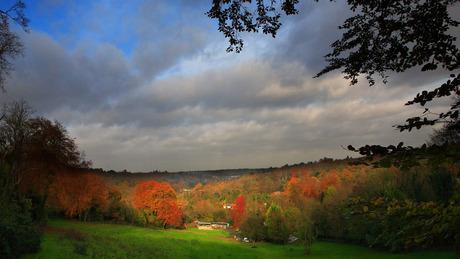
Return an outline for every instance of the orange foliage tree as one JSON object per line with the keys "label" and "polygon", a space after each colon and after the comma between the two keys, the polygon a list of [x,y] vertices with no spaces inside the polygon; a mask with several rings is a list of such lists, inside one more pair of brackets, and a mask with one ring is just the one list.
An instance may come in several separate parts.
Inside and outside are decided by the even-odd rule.
{"label": "orange foliage tree", "polygon": [[302,200],[303,196],[302,184],[299,178],[295,177],[293,177],[288,181],[287,185],[286,190],[284,194],[286,197],[287,201],[293,204],[297,204],[298,202]]}
{"label": "orange foliage tree", "polygon": [[330,186],[338,187],[340,179],[339,176],[339,172],[334,169],[332,169],[323,177],[320,183],[320,188],[321,192],[323,192]]}
{"label": "orange foliage tree", "polygon": [[319,185],[320,181],[315,177],[314,176],[312,177],[306,177],[303,182],[302,186],[304,194],[304,196],[310,198],[308,197],[318,198],[320,194]]}
{"label": "orange foliage tree", "polygon": [[156,181],[148,181],[140,184],[135,188],[133,195],[133,202],[134,206],[147,212],[155,216],[163,225],[164,228],[167,225],[176,227],[180,227],[182,223],[182,212],[179,206],[178,206],[176,194],[169,183],[163,182],[159,183]]}
{"label": "orange foliage tree", "polygon": [[53,185],[54,195],[59,207],[65,212],[66,216],[71,218],[78,216],[80,220],[86,221],[89,213],[90,209],[94,208],[105,209],[107,205],[106,196],[107,198],[107,186],[100,176],[90,172],[72,171],[66,171],[56,176],[56,180]]}
{"label": "orange foliage tree", "polygon": [[242,222],[243,216],[245,215],[245,211],[246,205],[245,198],[242,196],[238,196],[235,200],[235,205],[229,211],[230,215],[232,218],[234,222],[233,225],[234,228],[240,227]]}

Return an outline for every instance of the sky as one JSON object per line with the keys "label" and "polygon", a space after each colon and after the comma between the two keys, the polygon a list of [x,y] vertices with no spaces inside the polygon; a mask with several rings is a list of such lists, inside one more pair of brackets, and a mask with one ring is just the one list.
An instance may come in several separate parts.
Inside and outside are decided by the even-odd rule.
{"label": "sky", "polygon": [[[363,78],[358,85],[350,86],[339,72],[330,73],[318,78],[313,78],[325,65],[324,56],[331,51],[331,43],[340,37],[342,32],[338,28],[351,13],[345,1],[329,2],[301,1],[299,15],[282,17],[283,25],[275,38],[261,34],[243,34],[245,43],[243,53],[227,53],[228,42],[217,29],[217,23],[204,15],[211,7],[211,0],[174,0],[170,1],[130,0],[54,0],[26,1],[25,15],[31,20],[29,33],[25,33],[17,26],[12,27],[21,38],[25,47],[24,56],[13,61],[15,69],[5,86],[7,92],[0,95],[1,103],[24,98],[34,109],[36,114],[62,123],[95,168],[144,172],[159,170],[168,172],[199,170],[276,167],[318,160],[325,157],[339,159],[358,155],[341,147],[351,145],[358,147],[367,144],[390,145],[403,141],[408,145],[418,146],[429,140],[430,128],[401,133],[391,126],[404,123],[407,118],[420,115],[424,108],[403,105],[422,90],[436,88],[446,75],[445,71],[423,72],[415,69],[399,74],[391,74],[385,86],[379,79],[374,87],[369,87]],[[452,100],[442,100],[429,105],[435,111],[444,109]],[[0,8],[13,1],[2,1]]]}

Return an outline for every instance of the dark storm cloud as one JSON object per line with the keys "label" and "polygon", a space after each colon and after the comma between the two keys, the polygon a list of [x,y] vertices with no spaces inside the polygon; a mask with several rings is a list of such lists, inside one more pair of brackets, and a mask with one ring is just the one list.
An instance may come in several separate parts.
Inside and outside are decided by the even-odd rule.
{"label": "dark storm cloud", "polygon": [[277,62],[296,61],[304,65],[313,73],[318,73],[326,64],[324,60],[324,56],[331,51],[330,45],[341,36],[341,31],[337,29],[351,13],[346,3],[342,2],[336,2],[332,3],[325,1],[317,3],[308,1],[302,1],[299,8],[300,11],[298,15],[286,17],[281,31],[278,36],[279,40],[275,44],[277,50],[274,56]]}
{"label": "dark storm cloud", "polygon": [[7,94],[1,98],[10,98],[14,96],[20,96],[32,103],[35,108],[44,113],[48,113],[54,110],[65,108],[87,112],[99,107],[105,107],[110,106],[111,101],[129,93],[137,83],[137,79],[131,75],[128,63],[122,52],[108,43],[89,45],[81,45],[72,53],[46,35],[32,31],[31,33],[23,36],[27,50],[23,59],[18,59],[13,77],[9,80]]}
{"label": "dark storm cloud", "polygon": [[[205,27],[205,22],[204,9],[196,9],[191,12],[190,9],[178,4],[169,4],[159,1],[146,1],[140,5],[139,9],[137,30],[139,36],[139,40],[133,54],[133,63],[145,78],[150,79],[154,79],[159,73],[164,72],[174,66],[183,59],[200,51],[207,44],[210,39],[208,33],[204,31]],[[198,10],[202,11],[200,14]]]}

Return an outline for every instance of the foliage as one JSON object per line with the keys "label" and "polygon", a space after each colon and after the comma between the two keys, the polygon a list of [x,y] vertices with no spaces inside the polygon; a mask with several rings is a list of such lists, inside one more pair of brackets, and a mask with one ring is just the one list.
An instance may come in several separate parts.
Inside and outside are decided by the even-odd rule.
{"label": "foliage", "polygon": [[246,237],[256,241],[263,240],[267,238],[267,228],[265,225],[265,212],[260,209],[256,209],[252,210],[249,210],[245,218],[241,223],[240,230],[244,237]]}
{"label": "foliage", "polygon": [[266,220],[268,239],[275,243],[284,244],[287,242],[289,236],[287,223],[285,218],[284,213],[281,207],[273,203],[268,210],[266,216]]}
{"label": "foliage", "polygon": [[[453,201],[446,204],[434,201],[417,203],[409,200],[391,200],[381,197],[377,199],[365,200],[359,197],[356,197],[345,206],[350,210],[348,216],[355,219],[350,222],[349,229],[357,228],[360,233],[356,232],[355,238],[359,238],[368,245],[373,246],[377,246],[388,247],[394,252],[419,248],[425,249],[445,245],[453,245],[458,231],[452,222],[455,218],[459,216],[460,210],[459,204]],[[368,227],[373,224],[373,228]]]}
{"label": "foliage", "polygon": [[233,222],[233,227],[236,228],[240,227],[241,225],[241,223],[245,214],[245,210],[246,206],[245,198],[242,196],[240,196],[235,199],[235,204],[229,211],[231,218],[232,216]]}
{"label": "foliage", "polygon": [[[61,183],[57,183],[56,179],[63,179],[57,175],[78,168],[87,168],[91,165],[78,150],[75,140],[71,138],[63,125],[56,121],[52,122],[42,117],[34,117],[32,109],[25,100],[20,100],[5,103],[2,110],[2,120],[0,120],[0,147],[2,171],[2,192],[0,204],[5,202],[6,193],[12,197],[8,199],[19,200],[25,197],[32,201],[33,219],[37,221],[44,221],[47,217],[47,211],[46,207],[51,190]],[[69,185],[74,184],[69,181]]]}
{"label": "foliage", "polygon": [[[458,127],[458,118],[455,120],[453,120],[446,123],[438,130],[434,130],[433,134],[431,135],[430,136],[430,140],[434,145],[441,146],[447,143],[448,144],[452,144],[459,143],[460,141],[460,127]],[[460,100],[460,97],[457,96],[456,102]]]}
{"label": "foliage", "polygon": [[428,182],[433,189],[435,196],[435,201],[448,202],[452,198],[456,187],[455,175],[447,170],[445,167],[435,167],[430,173],[427,177]]}
{"label": "foliage", "polygon": [[[339,28],[346,31],[341,38],[332,44],[333,50],[330,54],[326,55],[326,60],[329,64],[317,76],[342,68],[346,78],[351,80],[351,84],[357,84],[359,74],[366,74],[366,78],[372,86],[375,82],[373,75],[378,74],[386,78],[385,71],[391,71],[402,72],[415,66],[422,66],[422,71],[435,70],[439,65],[451,71],[459,67],[458,56],[458,49],[455,44],[456,38],[448,33],[449,29],[457,27],[459,23],[452,19],[448,11],[449,7],[455,4],[458,0],[426,1],[421,2],[416,0],[402,1],[396,0],[379,3],[366,1],[348,0],[349,8],[358,14],[348,18]],[[212,7],[207,13],[208,17],[219,20],[219,29],[229,41],[230,45],[227,51],[241,51],[244,43],[240,37],[240,32],[258,32],[261,27],[264,34],[271,34],[274,38],[281,25],[279,21],[281,11],[288,15],[294,15],[298,13],[297,6],[300,1],[282,1],[281,5],[277,6],[276,1],[267,1],[259,0],[253,5],[251,1],[223,0],[214,0]]]}
{"label": "foliage", "polygon": [[108,198],[107,196],[108,205],[107,216],[115,221],[119,221],[120,219],[122,208],[122,195],[120,191],[115,187],[111,187],[108,192]]}
{"label": "foliage", "polygon": [[[348,18],[339,29],[345,31],[341,38],[332,43],[333,51],[324,57],[329,64],[315,76],[318,77],[341,68],[345,78],[349,80],[351,85],[357,84],[359,75],[364,75],[370,86],[375,84],[374,74],[380,75],[386,84],[388,71],[400,73],[415,67],[421,67],[421,71],[442,69],[449,73],[458,69],[460,53],[456,43],[456,37],[450,34],[458,27],[460,22],[451,17],[450,8],[459,2],[456,0],[424,1],[412,0],[370,1],[348,0],[348,5],[355,15]],[[259,32],[260,27],[264,33],[274,36],[281,26],[279,19],[282,11],[287,15],[297,14],[299,1],[281,1],[281,5],[277,5],[277,1],[267,1],[259,0],[255,2],[234,0],[213,0],[213,6],[207,13],[208,17],[218,20],[219,29],[229,41],[230,45],[227,50],[240,52],[244,44],[240,36],[240,32]],[[458,97],[448,111],[437,114],[430,112],[429,108],[425,108],[423,115],[406,119],[406,124],[396,126],[400,131],[418,129],[427,125],[431,126],[437,123],[446,123],[448,131],[457,131],[460,127],[459,115],[460,111],[460,74],[450,74],[448,80],[436,89],[430,91],[424,90],[405,105],[420,104],[422,107],[434,99],[454,95]],[[389,155],[393,158],[410,158],[400,166],[412,166],[411,163],[417,163],[417,157],[425,154],[425,148],[418,149],[390,146],[370,145],[360,148],[360,153],[369,156],[373,154]],[[355,149],[349,145],[350,151]],[[398,163],[407,159],[399,159]]]}
{"label": "foliage", "polygon": [[159,183],[155,181],[148,181],[140,184],[134,189],[133,203],[136,207],[145,211],[149,215],[155,216],[163,225],[163,227],[167,225],[176,227],[180,227],[182,223],[182,212],[177,203],[177,199],[175,191],[172,188],[169,183],[163,182]]}
{"label": "foliage", "polygon": [[53,186],[53,196],[56,200],[60,209],[62,209],[68,217],[72,218],[76,216],[81,220],[86,221],[89,213],[93,208],[105,210],[107,203],[106,199],[107,193],[107,188],[101,177],[93,173],[76,171],[71,171],[62,173],[56,176],[55,184]]}
{"label": "foliage", "polygon": [[312,244],[316,237],[314,232],[313,229],[313,223],[309,217],[305,217],[302,221],[298,222],[297,227],[297,231],[295,232],[296,236],[302,240],[305,246],[305,254],[310,254],[311,252],[311,248]]}
{"label": "foliage", "polygon": [[[258,32],[260,28],[264,34],[269,34],[275,37],[277,32],[281,25],[279,20],[281,16],[273,5],[275,1],[271,1],[267,5],[264,0],[257,0],[255,4],[251,6],[251,1],[235,1],[213,0],[213,6],[206,14],[213,19],[217,19],[219,23],[219,31],[223,33],[225,37],[229,39],[230,46],[226,49],[228,53],[234,50],[238,53],[243,49],[243,41],[240,37],[240,32]],[[299,0],[287,0],[282,3],[281,9],[288,15],[297,14],[297,10],[295,10],[295,4],[298,4]]]}
{"label": "foliage", "polygon": [[41,233],[37,225],[32,222],[31,213],[31,203],[27,200],[23,200],[14,203],[12,202],[1,207],[0,208],[0,258],[17,258],[23,255],[31,253],[35,253],[40,249]]}
{"label": "foliage", "polygon": [[339,28],[346,31],[340,40],[335,41],[332,45],[333,51],[325,57],[330,64],[320,72],[318,76],[333,70],[344,68],[345,78],[351,79],[351,84],[356,84],[358,74],[364,74],[371,85],[375,82],[372,77],[376,73],[385,78],[385,71],[403,72],[412,67],[422,65],[422,71],[436,69],[438,65],[451,71],[458,68],[458,50],[455,44],[455,37],[448,34],[448,29],[458,27],[458,22],[452,19],[448,11],[448,7],[455,4],[456,0],[430,1],[421,2],[416,0],[404,1],[393,0],[378,4],[366,1],[348,1],[352,11],[360,10],[358,14],[349,18]]}
{"label": "foliage", "polygon": [[350,163],[356,165],[360,164],[369,165],[369,161],[375,168],[381,167],[388,168],[394,166],[404,171],[409,171],[412,167],[421,166],[421,161],[428,160],[427,165],[453,164],[460,160],[460,143],[452,144],[448,144],[446,143],[440,146],[433,145],[429,147],[425,144],[420,147],[413,147],[409,146],[405,147],[403,142],[400,142],[397,146],[391,145],[385,147],[377,145],[373,145],[371,146],[367,145],[357,149],[350,145],[346,148],[351,151],[356,152],[366,157],[364,157]]}

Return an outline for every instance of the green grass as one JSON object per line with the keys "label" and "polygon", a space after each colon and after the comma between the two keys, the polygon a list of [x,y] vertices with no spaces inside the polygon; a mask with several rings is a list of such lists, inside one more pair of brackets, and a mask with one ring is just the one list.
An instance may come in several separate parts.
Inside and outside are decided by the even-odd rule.
{"label": "green grass", "polygon": [[55,229],[66,230],[74,230],[84,233],[83,240],[76,238],[68,233],[46,231],[43,237],[42,248],[39,253],[27,256],[26,258],[158,258],[273,258],[286,258],[397,258],[457,258],[453,252],[430,251],[407,254],[393,254],[356,246],[325,242],[315,242],[312,247],[312,255],[303,255],[304,247],[300,245],[278,245],[267,243],[243,243],[234,241],[226,231],[213,231],[193,229],[183,230],[158,230],[128,226],[94,223],[85,223],[77,221],[59,220],[50,220],[48,226]]}

